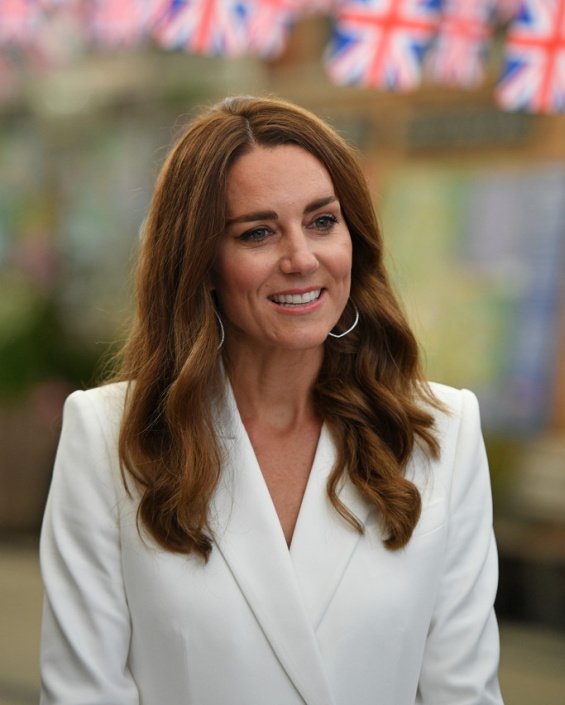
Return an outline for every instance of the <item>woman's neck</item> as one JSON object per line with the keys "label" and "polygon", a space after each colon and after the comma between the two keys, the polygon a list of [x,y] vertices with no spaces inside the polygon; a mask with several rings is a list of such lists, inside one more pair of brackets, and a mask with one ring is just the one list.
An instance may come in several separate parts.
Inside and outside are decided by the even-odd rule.
{"label": "woman's neck", "polygon": [[290,430],[313,419],[316,415],[313,406],[312,391],[319,372],[323,357],[323,349],[301,351],[257,351],[229,350],[226,359],[226,368],[242,420],[246,422],[263,423],[281,431]]}

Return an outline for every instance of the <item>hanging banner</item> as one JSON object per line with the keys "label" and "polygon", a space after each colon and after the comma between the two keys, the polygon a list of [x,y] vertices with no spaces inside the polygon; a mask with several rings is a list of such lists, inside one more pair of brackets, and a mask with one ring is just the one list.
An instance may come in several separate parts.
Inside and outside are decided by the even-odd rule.
{"label": "hanging banner", "polygon": [[494,0],[444,0],[438,31],[426,61],[427,73],[434,82],[445,85],[466,88],[475,88],[483,82],[485,75],[485,67],[489,44],[493,29],[492,17],[495,4]]}
{"label": "hanging banner", "polygon": [[346,0],[338,5],[335,16],[336,23],[334,33],[326,54],[326,68],[331,79],[340,84],[359,85],[402,91],[414,89],[420,85],[423,56],[437,30],[440,14],[440,0]]}
{"label": "hanging banner", "polygon": [[499,106],[507,110],[522,110],[538,113],[550,113],[565,112],[565,0],[523,0],[518,13],[512,23],[506,36],[505,53],[505,62],[501,78],[495,93],[495,97]]}
{"label": "hanging banner", "polygon": [[316,12],[331,15],[333,28],[324,57],[326,72],[335,83],[395,91],[417,90],[424,78],[445,85],[473,90],[483,82],[494,28],[508,25],[505,37],[503,68],[494,96],[501,109],[545,113],[565,113],[565,0],[311,0],[125,0],[0,0],[0,48],[17,49],[35,65],[43,63],[45,67],[76,58],[76,46],[85,48],[129,48],[142,43],[153,43],[162,49],[183,51],[197,55],[235,57],[247,54],[269,59],[284,52],[291,29],[299,18]]}

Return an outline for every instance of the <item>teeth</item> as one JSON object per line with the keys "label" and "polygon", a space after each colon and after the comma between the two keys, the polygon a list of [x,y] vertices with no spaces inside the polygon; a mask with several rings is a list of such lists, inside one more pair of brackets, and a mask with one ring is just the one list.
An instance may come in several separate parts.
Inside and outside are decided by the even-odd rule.
{"label": "teeth", "polygon": [[317,289],[301,294],[275,295],[270,298],[277,303],[287,305],[303,305],[319,298],[322,289]]}

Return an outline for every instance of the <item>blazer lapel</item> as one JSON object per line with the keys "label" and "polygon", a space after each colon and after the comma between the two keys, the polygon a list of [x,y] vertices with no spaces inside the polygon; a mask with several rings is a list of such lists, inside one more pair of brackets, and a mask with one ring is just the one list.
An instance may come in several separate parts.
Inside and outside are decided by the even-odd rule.
{"label": "blazer lapel", "polygon": [[[327,480],[336,459],[335,446],[329,430],[324,424],[321,434],[316,455],[300,510],[291,545],[290,554],[307,614],[313,629],[317,629],[345,571],[361,535],[336,512],[327,495]],[[340,499],[365,526],[370,511],[370,506],[346,477],[339,495]]]}
{"label": "blazer lapel", "polygon": [[221,481],[212,503],[215,542],[267,638],[281,665],[307,705],[331,705],[333,701],[314,632],[304,606],[303,599],[280,523],[249,439],[241,421],[231,389],[227,383],[224,408],[218,416],[219,433],[224,452],[224,463]]}

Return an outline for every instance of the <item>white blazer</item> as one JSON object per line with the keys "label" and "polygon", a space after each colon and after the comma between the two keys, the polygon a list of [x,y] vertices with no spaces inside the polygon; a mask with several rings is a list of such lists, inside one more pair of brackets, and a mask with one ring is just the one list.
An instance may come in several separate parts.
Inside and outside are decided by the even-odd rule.
{"label": "white blazer", "polygon": [[66,404],[63,427],[42,531],[41,562],[46,595],[41,642],[42,705],[492,705],[502,703],[497,677],[499,643],[493,607],[497,581],[497,559],[492,530],[490,486],[476,400],[471,393],[433,384],[433,389],[451,413],[435,413],[442,457],[435,463],[416,450],[406,472],[422,491],[423,513],[407,548],[391,552],[384,547],[378,515],[346,480],[340,497],[366,527],[361,536],[335,512],[326,495],[326,481],[336,455],[329,429],[323,427],[290,550],[230,390],[217,422],[226,453],[222,479],[211,505],[215,542],[208,564],[195,557],[168,553],[136,529],[136,499],[125,493],[118,464],[117,441],[125,385],[111,385],[71,395]]}

